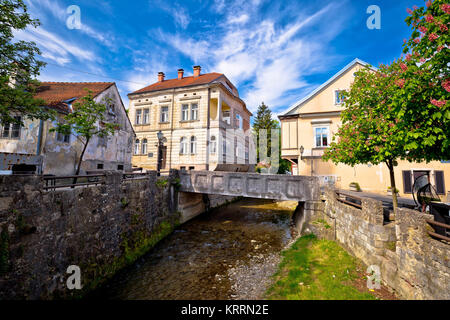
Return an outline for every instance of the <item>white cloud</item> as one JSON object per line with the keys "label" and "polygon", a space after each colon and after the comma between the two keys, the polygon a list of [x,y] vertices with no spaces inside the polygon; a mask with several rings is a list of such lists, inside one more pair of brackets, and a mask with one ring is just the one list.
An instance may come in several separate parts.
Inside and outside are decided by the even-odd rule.
{"label": "white cloud", "polygon": [[[223,24],[207,33],[194,35],[159,33],[159,39],[169,44],[180,52],[192,59],[196,64],[200,64],[210,71],[222,72],[234,83],[240,86],[241,95],[251,111],[255,111],[258,105],[263,101],[275,111],[284,108],[299,99],[298,93],[306,88],[311,88],[311,83],[306,82],[305,77],[327,63],[333,56],[327,49],[329,42],[338,33],[344,18],[334,16],[338,5],[331,4],[312,13],[299,8],[296,20],[289,24],[285,24],[285,17],[282,13],[265,16],[259,11],[259,6],[263,2],[256,0],[248,2],[227,2],[227,13]],[[224,2],[215,0],[214,10],[218,12],[224,12]],[[259,22],[247,24],[249,20]]]}
{"label": "white cloud", "polygon": [[177,3],[168,4],[164,1],[152,1],[151,0],[150,5],[155,5],[160,9],[172,16],[177,26],[181,27],[182,29],[186,29],[190,23],[191,19],[186,9]]}

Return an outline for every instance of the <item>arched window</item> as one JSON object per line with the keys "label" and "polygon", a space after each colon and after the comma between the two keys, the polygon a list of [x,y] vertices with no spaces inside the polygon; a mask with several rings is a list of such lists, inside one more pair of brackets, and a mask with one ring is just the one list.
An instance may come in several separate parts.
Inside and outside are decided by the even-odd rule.
{"label": "arched window", "polygon": [[217,143],[216,138],[215,136],[211,136],[210,141],[210,153],[212,154],[216,154],[217,150]]}
{"label": "arched window", "polygon": [[180,140],[180,154],[187,154],[187,139],[184,137],[183,136]]}
{"label": "arched window", "polygon": [[139,154],[139,147],[140,141],[141,140],[137,139],[135,141],[134,149],[134,153],[135,155]]}
{"label": "arched window", "polygon": [[192,154],[196,154],[196,147],[197,143],[196,142],[196,138],[195,136],[191,136],[190,143],[190,153]]}
{"label": "arched window", "polygon": [[144,154],[147,154],[147,139],[144,138],[142,141],[142,152],[140,153]]}

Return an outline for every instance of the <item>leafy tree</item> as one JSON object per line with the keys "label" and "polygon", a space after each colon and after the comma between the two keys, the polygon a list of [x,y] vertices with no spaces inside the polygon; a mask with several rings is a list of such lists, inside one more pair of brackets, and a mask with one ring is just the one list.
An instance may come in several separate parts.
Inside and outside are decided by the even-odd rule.
{"label": "leafy tree", "polygon": [[[344,109],[341,113],[342,124],[329,147],[324,153],[323,160],[331,160],[336,163],[342,163],[353,166],[357,164],[370,163],[376,165],[380,163],[385,163],[389,170],[392,190],[395,190],[394,168],[399,158],[405,158],[407,154],[404,148],[406,135],[398,125],[400,121],[393,110],[392,94],[398,89],[393,85],[396,76],[391,67],[381,65],[377,72],[368,67],[356,72],[354,81],[349,91],[343,92],[344,98]],[[397,197],[396,192],[392,192],[394,210],[397,206]]]}
{"label": "leafy tree", "polygon": [[[38,83],[35,79],[44,63],[36,59],[35,55],[40,53],[34,42],[14,41],[13,36],[13,30],[23,30],[29,26],[36,27],[39,25],[39,21],[31,18],[27,12],[27,9],[22,0],[0,0],[0,123],[5,124],[12,123],[23,125],[23,117],[31,118],[48,119],[54,114],[50,111],[41,107],[45,104],[43,100],[35,99],[33,96]],[[20,120],[16,116],[23,116]]]}
{"label": "leafy tree", "polygon": [[[342,125],[336,135],[337,139],[325,153],[323,159],[352,165],[367,163],[377,164],[385,162],[389,170],[392,190],[396,190],[395,186],[394,169],[399,159],[418,162],[445,159],[450,158],[450,143],[448,138],[450,123],[449,93],[450,89],[448,64],[450,60],[448,44],[449,40],[448,26],[449,22],[450,5],[440,0],[426,2],[426,8],[407,9],[411,15],[406,19],[406,23],[413,26],[413,31],[409,40],[405,40],[404,49],[405,57],[393,62],[390,66],[381,65],[377,72],[366,68],[356,73],[355,81],[348,92],[344,92],[345,100],[344,104],[345,110],[341,113]],[[397,206],[396,192],[392,193],[394,210]]]}
{"label": "leafy tree", "polygon": [[[253,126],[254,133],[256,137],[256,144],[257,156],[258,162],[265,158],[261,155],[266,155],[271,158],[272,129],[278,130],[279,134],[279,146],[281,146],[281,141],[280,126],[277,120],[272,119],[272,113],[269,107],[262,102],[260,106],[258,107],[257,114],[254,121]],[[279,164],[278,173],[284,173],[290,170],[290,164],[287,160],[281,159],[281,148],[279,148]],[[267,130],[267,144],[264,148],[264,150],[260,150],[259,142],[260,140],[260,130]],[[268,166],[270,164],[261,164],[262,167]]]}
{"label": "leafy tree", "polygon": [[64,134],[74,134],[81,143],[83,147],[77,164],[76,175],[79,175],[82,161],[89,143],[94,136],[105,138],[112,134],[119,129],[119,125],[115,123],[109,123],[105,122],[105,113],[107,109],[106,104],[96,102],[93,97],[92,91],[88,90],[87,95],[83,97],[73,105],[73,111],[65,116],[62,122],[56,124],[55,128],[50,129],[51,132],[55,131]]}

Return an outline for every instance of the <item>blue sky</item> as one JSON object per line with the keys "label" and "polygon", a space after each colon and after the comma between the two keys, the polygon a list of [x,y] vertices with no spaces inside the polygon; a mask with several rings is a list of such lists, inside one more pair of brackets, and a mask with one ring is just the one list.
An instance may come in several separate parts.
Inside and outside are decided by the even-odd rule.
{"label": "blue sky", "polygon": [[[42,60],[49,63],[40,76],[41,81],[116,81],[126,108],[128,104],[127,94],[156,81],[158,71],[164,71],[167,78],[176,78],[178,68],[184,68],[187,75],[192,75],[192,65],[202,65],[202,72],[220,72],[225,74],[237,87],[248,108],[254,112],[262,100],[277,114],[321,84],[355,58],[359,58],[376,66],[382,63],[389,63],[401,55],[403,39],[411,34],[404,21],[407,15],[406,8],[414,5],[423,6],[424,0],[387,0],[383,1],[367,0],[305,1],[267,0],[227,1],[222,0],[206,1],[194,0],[190,1],[148,0],[125,1],[85,0],[26,0],[31,15],[41,21],[41,27],[15,33],[17,38],[35,41],[42,50]],[[369,16],[366,12],[369,5],[378,5],[381,10],[381,30],[369,30],[365,24]],[[66,11],[70,5],[78,5],[81,11],[81,29],[69,29],[66,24],[69,15]]]}

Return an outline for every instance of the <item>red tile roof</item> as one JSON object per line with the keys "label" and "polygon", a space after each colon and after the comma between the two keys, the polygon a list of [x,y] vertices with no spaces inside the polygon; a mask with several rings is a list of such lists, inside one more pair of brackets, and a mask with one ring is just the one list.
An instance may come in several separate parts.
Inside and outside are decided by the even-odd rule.
{"label": "red tile roof", "polygon": [[157,82],[129,94],[130,95],[168,89],[197,85],[207,84],[212,82],[224,75],[220,73],[208,73],[206,74],[202,74],[197,77],[191,76],[180,79],[177,78],[164,80],[163,82]]}
{"label": "red tile roof", "polygon": [[41,82],[39,87],[36,90],[35,98],[43,99],[49,107],[65,112],[69,111],[68,105],[64,101],[75,98],[75,99],[72,103],[76,102],[77,99],[86,96],[88,90],[92,91],[93,96],[96,96],[114,84],[114,82]]}

